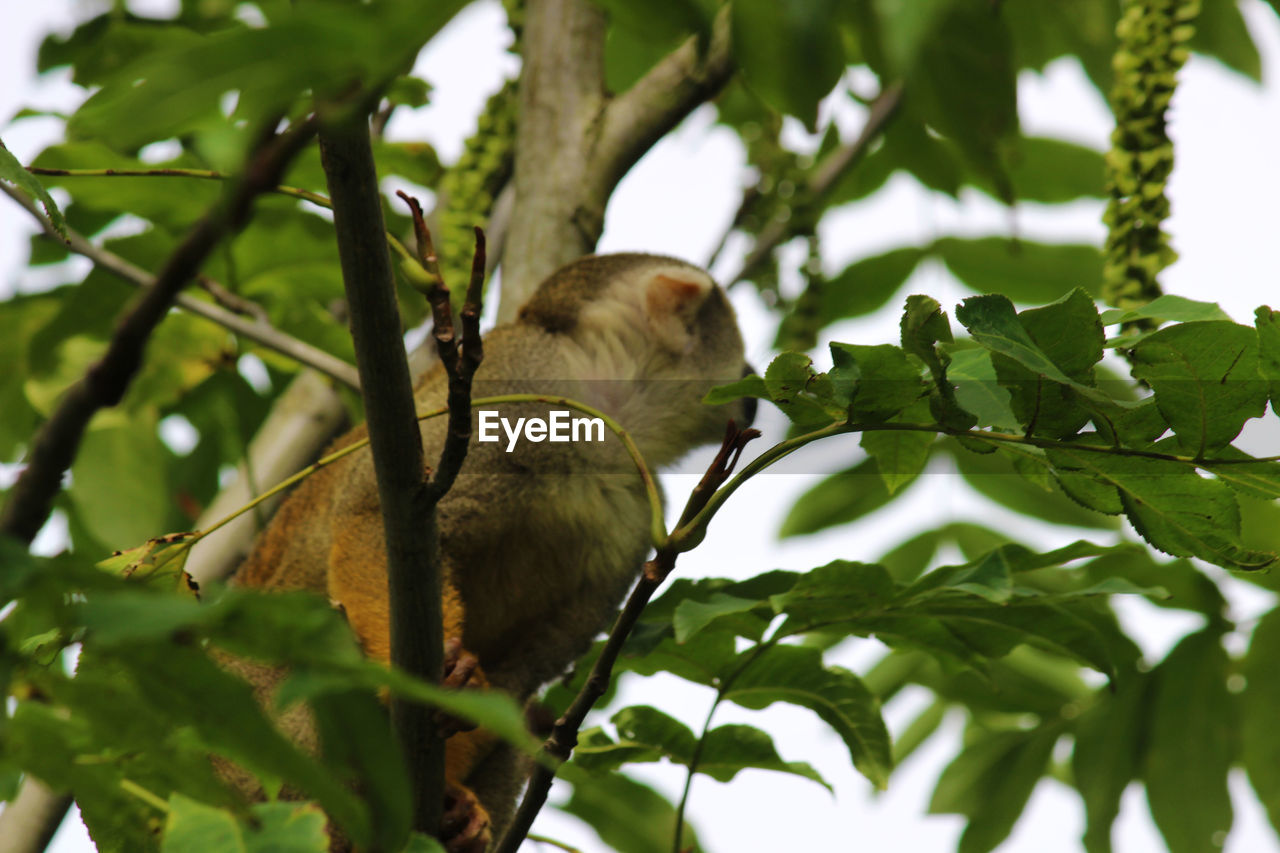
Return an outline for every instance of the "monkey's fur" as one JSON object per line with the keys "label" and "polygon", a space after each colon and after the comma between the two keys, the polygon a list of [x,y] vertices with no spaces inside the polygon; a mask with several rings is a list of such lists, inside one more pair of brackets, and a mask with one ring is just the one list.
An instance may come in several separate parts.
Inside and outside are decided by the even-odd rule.
{"label": "monkey's fur", "polygon": [[[519,443],[508,453],[505,433],[497,443],[478,443],[475,410],[468,458],[453,488],[438,507],[444,590],[445,638],[461,637],[464,649],[478,657],[481,674],[471,680],[507,689],[519,702],[565,671],[609,621],[650,549],[650,511],[640,478],[615,436],[598,443]],[[720,439],[728,418],[745,419],[742,404],[714,407],[700,403],[707,389],[744,375],[743,345],[729,301],[704,272],[681,261],[638,253],[587,257],[560,269],[543,282],[514,322],[494,330],[484,339],[485,358],[475,377],[474,396],[529,392],[577,398],[610,414],[629,431],[650,467],[668,465],[694,447]],[[284,504],[236,576],[236,584],[267,589],[306,589],[325,595],[342,607],[367,655],[389,662],[389,612],[384,539],[372,458],[360,451],[308,477]],[[446,777],[451,784],[474,788],[488,814],[481,813],[475,846],[484,846],[489,818],[496,832],[507,821],[522,778],[511,755],[482,731],[457,734],[446,743]],[[439,365],[418,386],[414,396],[420,412],[444,406],[448,380]],[[427,464],[434,464],[443,442],[445,419],[421,424]],[[282,673],[233,661],[265,698]],[[305,711],[280,720],[292,737],[315,749]],[[546,417],[553,405],[501,405],[503,417]],[[360,427],[337,442],[340,447],[365,435]],[[223,767],[243,790],[251,781]]]}

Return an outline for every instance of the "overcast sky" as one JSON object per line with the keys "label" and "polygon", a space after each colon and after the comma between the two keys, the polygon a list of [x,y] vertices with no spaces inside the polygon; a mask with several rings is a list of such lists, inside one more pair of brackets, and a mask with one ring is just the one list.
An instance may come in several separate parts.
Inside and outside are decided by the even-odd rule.
{"label": "overcast sky", "polygon": [[[1280,138],[1280,23],[1260,0],[1248,0],[1244,10],[1264,58],[1264,85],[1256,86],[1208,60],[1194,58],[1185,70],[1171,116],[1178,163],[1169,189],[1175,212],[1169,227],[1181,260],[1163,275],[1165,292],[1218,301],[1238,321],[1249,322],[1255,305],[1280,302],[1274,269],[1280,175],[1275,154]],[[690,814],[709,850],[722,852],[772,849],[942,851],[953,849],[964,823],[960,817],[924,815],[933,780],[954,751],[963,717],[953,713],[944,732],[895,774],[890,791],[872,800],[839,740],[807,711],[781,707],[756,714],[729,706],[717,714],[716,723],[751,722],[771,732],[784,759],[811,763],[837,788],[834,798],[810,781],[750,770],[726,786],[701,776],[694,783]],[[814,482],[813,476],[762,476],[737,495],[701,547],[680,561],[682,574],[746,576],[777,567],[805,569],[839,557],[871,560],[925,518],[980,518],[984,524],[1027,530],[1024,521],[976,500],[955,478],[939,472],[857,529],[777,543],[774,522],[792,499]],[[737,205],[744,159],[732,132],[714,127],[708,110],[694,115],[623,180],[609,209],[600,251],[647,250],[705,262]],[[468,10],[425,54],[417,69],[436,86],[432,107],[397,119],[389,132],[405,138],[428,138],[451,161],[482,100],[512,68],[497,2]],[[1009,233],[1010,212],[974,193],[958,202],[921,191],[909,179],[897,178],[875,201],[824,219],[824,241],[832,271],[867,253],[953,234]],[[40,35],[53,28],[63,32],[107,4],[63,1],[10,2],[0,32],[0,119],[25,106],[71,109],[79,97],[62,72],[37,82],[31,73]],[[1072,62],[1064,61],[1021,81],[1021,117],[1025,133],[1056,135],[1104,149],[1111,124],[1106,106]],[[1078,852],[1084,817],[1077,795],[1057,783],[1043,780],[1003,852]],[[1101,203],[1083,202],[1051,209],[1028,205],[1015,214],[1019,234],[1053,242],[1102,241]],[[0,293],[72,280],[71,275],[18,278],[32,227],[18,208],[0,199]],[[694,726],[702,724],[710,694],[671,677],[624,684],[622,703],[650,703]],[[1197,620],[1127,600],[1120,613],[1148,654],[1156,659]],[[1239,772],[1232,782],[1237,821],[1227,849],[1235,853],[1280,851],[1251,791]],[[1114,834],[1118,853],[1163,850],[1139,790],[1130,788]],[[24,163],[57,137],[57,122],[36,119],[0,128],[5,143]],[[754,364],[767,364],[772,321],[745,291],[734,295]],[[888,314],[841,325],[835,337],[868,344],[895,341],[898,317]],[[966,292],[936,265],[923,265],[910,284],[912,292],[929,292],[949,308]],[[851,439],[843,445],[826,444],[798,460],[791,470],[837,470],[860,456]],[[589,829],[549,812],[534,829],[590,851],[603,849]],[[1261,612],[1273,604],[1271,596],[1234,582],[1229,588],[1235,619]],[[641,766],[633,773],[676,797],[684,776],[675,767]],[[899,727],[924,705],[923,691],[907,691],[886,710],[891,728]],[[54,845],[59,852],[92,849],[79,821],[67,821]],[[1022,534],[1047,547],[1078,539],[1082,531],[1038,528]],[[863,666],[879,652],[875,643],[865,641],[835,656],[844,665]],[[861,116],[853,108],[834,117],[847,137],[857,130]],[[692,482],[668,478],[667,492],[678,507]],[[164,10],[174,3],[130,3],[137,12]],[[781,424],[765,422],[766,440],[781,437]],[[1273,428],[1249,440],[1277,445]],[[720,274],[737,266],[731,254]]]}

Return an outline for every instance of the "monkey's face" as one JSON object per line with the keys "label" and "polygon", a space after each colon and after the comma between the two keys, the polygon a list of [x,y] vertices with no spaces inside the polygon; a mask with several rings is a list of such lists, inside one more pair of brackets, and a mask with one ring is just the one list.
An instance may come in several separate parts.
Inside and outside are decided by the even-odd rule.
{"label": "monkey's face", "polygon": [[695,447],[720,440],[730,417],[742,426],[750,422],[753,406],[741,400],[718,407],[701,403],[710,388],[734,382],[749,371],[733,310],[724,293],[704,271],[676,259],[636,254],[589,256],[560,269],[545,281],[521,312],[521,323],[533,324],[562,342],[560,371],[579,388],[584,400],[610,413],[629,431],[649,463],[655,467],[671,463]]}

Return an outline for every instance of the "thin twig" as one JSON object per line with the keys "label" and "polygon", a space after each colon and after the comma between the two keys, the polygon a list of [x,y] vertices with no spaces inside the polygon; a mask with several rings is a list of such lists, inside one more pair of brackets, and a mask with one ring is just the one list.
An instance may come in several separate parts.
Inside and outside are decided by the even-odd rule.
{"label": "thin twig", "polygon": [[450,489],[465,459],[471,436],[471,394],[473,377],[483,358],[483,345],[479,330],[483,282],[486,264],[484,231],[475,227],[476,244],[463,313],[463,328],[460,340],[454,323],[450,291],[439,270],[438,258],[419,201],[404,192],[399,190],[396,194],[410,206],[420,264],[426,274],[426,281],[421,287],[430,307],[433,320],[432,336],[436,343],[437,352],[448,378],[447,402],[449,414],[445,443],[429,486],[430,501],[434,506]]}
{"label": "thin twig", "polygon": [[[359,390],[359,377],[354,367],[342,360],[261,321],[249,321],[233,312],[186,293],[179,293],[173,302],[180,308],[215,323],[264,347],[280,353],[320,372],[354,389]],[[0,182],[0,192],[6,193],[33,216],[48,235],[66,245],[69,250],[87,258],[97,266],[140,288],[147,289],[155,285],[156,277],[113,252],[96,246],[72,228],[67,228],[65,241],[54,229],[52,224],[39,208],[19,190]]]}
{"label": "thin twig", "polygon": [[[869,114],[858,137],[852,142],[834,151],[817,166],[807,183],[805,196],[809,204],[819,204],[832,189],[840,177],[862,158],[887,125],[901,103],[903,92],[902,83],[894,83],[882,91],[872,104]],[[772,220],[761,231],[737,274],[726,280],[726,286],[730,286],[750,277],[789,234],[789,224]]]}
{"label": "thin twig", "polygon": [[[568,759],[577,743],[577,734],[588,712],[606,691],[617,659],[625,642],[649,600],[673,569],[679,552],[671,547],[663,545],[644,567],[640,579],[617,618],[589,675],[567,710],[556,722],[542,749],[544,759],[536,766],[527,791],[511,824],[496,847],[496,853],[515,853],[525,837],[546,800],[552,782],[559,767]],[[692,493],[681,516],[682,523],[695,517],[718,487],[728,478],[746,443],[760,435],[755,429],[740,431],[730,422],[719,452]]]}

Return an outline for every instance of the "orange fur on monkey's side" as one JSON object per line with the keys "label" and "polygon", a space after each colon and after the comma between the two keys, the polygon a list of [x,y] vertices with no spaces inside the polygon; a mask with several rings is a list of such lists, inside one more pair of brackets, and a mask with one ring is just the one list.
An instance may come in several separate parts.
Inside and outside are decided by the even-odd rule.
{"label": "orange fur on monkey's side", "polygon": [[[472,442],[460,476],[438,507],[446,639],[457,638],[480,663],[468,686],[494,685],[523,702],[544,684],[563,673],[608,623],[650,548],[650,510],[641,479],[616,437],[570,443],[515,439],[499,430],[497,441],[482,441],[474,409]],[[744,419],[743,405],[705,406],[700,401],[710,387],[740,379],[745,368],[741,338],[728,300],[704,272],[681,261],[646,254],[587,257],[562,268],[543,282],[515,321],[485,336],[485,358],[474,379],[474,397],[531,392],[575,399],[604,411],[626,427],[649,465],[655,469],[721,436],[727,418]],[[284,504],[235,578],[238,585],[272,589],[306,589],[325,595],[343,609],[367,655],[389,661],[389,611],[383,529],[371,456],[359,451],[310,476]],[[478,824],[492,820],[495,831],[506,821],[523,778],[513,755],[482,730],[456,734],[446,742],[446,780],[458,791],[476,790]],[[441,408],[448,385],[439,365],[416,388],[419,411]],[[556,405],[524,403],[492,407],[512,425],[521,418],[547,418]],[[437,457],[444,438],[444,418],[421,423],[428,465]],[[490,828],[476,825],[453,849],[482,849]],[[233,664],[266,696],[278,677]],[[304,723],[281,721],[291,736],[315,748]],[[338,441],[339,448],[364,435],[361,427]]]}

